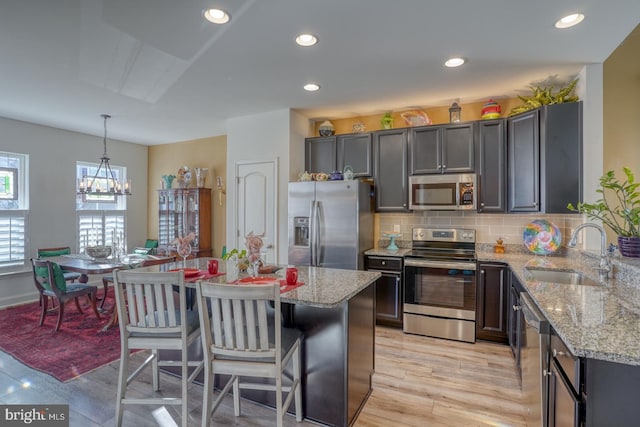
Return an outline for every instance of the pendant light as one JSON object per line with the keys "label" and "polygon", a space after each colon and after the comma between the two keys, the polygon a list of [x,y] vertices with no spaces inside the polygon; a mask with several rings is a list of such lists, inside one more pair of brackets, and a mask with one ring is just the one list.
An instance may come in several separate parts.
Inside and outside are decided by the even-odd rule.
{"label": "pendant light", "polygon": [[106,114],[102,114],[104,121],[104,133],[103,144],[104,152],[97,170],[93,177],[83,176],[78,182],[77,194],[81,195],[104,196],[108,195],[112,196],[131,195],[131,180],[129,179],[123,182],[118,180],[109,163],[109,158],[107,152],[107,120],[112,117]]}

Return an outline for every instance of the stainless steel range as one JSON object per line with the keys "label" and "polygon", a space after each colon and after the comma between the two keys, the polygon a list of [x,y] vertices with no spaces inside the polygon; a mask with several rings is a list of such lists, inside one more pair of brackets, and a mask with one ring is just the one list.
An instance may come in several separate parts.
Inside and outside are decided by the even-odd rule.
{"label": "stainless steel range", "polygon": [[413,228],[412,249],[405,257],[404,275],[405,279],[405,296],[403,308],[403,328],[404,332],[475,343],[476,274],[475,229],[437,228]]}

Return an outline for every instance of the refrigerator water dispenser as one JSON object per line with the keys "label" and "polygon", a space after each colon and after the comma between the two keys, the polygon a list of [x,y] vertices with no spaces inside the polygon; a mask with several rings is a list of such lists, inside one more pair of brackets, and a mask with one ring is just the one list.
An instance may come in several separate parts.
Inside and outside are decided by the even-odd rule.
{"label": "refrigerator water dispenser", "polygon": [[294,217],[294,246],[303,246],[308,247],[310,243],[309,240],[309,217]]}

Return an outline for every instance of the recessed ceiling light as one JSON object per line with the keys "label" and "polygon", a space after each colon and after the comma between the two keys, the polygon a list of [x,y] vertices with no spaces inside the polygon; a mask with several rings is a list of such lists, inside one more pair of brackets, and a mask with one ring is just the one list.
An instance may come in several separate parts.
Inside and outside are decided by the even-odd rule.
{"label": "recessed ceiling light", "polygon": [[209,21],[216,24],[224,24],[229,22],[230,18],[229,14],[223,10],[219,9],[208,9],[204,11],[204,17]]}
{"label": "recessed ceiling light", "polygon": [[457,67],[462,65],[465,63],[465,59],[458,57],[454,57],[449,59],[443,64],[447,67]]}
{"label": "recessed ceiling light", "polygon": [[316,91],[320,89],[320,87],[318,84],[314,83],[309,83],[304,85],[304,89],[307,91],[312,91],[310,92]]}
{"label": "recessed ceiling light", "polygon": [[295,40],[298,45],[306,47],[315,45],[318,41],[317,37],[312,34],[301,34],[297,36]]}
{"label": "recessed ceiling light", "polygon": [[584,19],[584,15],[579,13],[568,15],[560,19],[555,23],[555,27],[561,29],[568,28],[578,24]]}

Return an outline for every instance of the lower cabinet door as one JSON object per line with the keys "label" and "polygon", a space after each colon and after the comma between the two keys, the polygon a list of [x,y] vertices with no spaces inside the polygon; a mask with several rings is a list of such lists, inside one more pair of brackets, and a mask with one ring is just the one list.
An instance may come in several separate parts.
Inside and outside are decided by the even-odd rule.
{"label": "lower cabinet door", "polygon": [[549,416],[548,427],[580,427],[581,403],[565,380],[555,360],[553,358],[550,369],[549,393],[548,410]]}
{"label": "lower cabinet door", "polygon": [[508,343],[507,327],[509,288],[509,269],[506,265],[490,264],[480,264],[478,269],[480,274],[477,282],[476,333],[476,339],[493,341],[504,343]]}
{"label": "lower cabinet door", "polygon": [[378,324],[398,327],[402,327],[402,295],[401,274],[382,272],[382,275],[376,283],[376,320]]}

